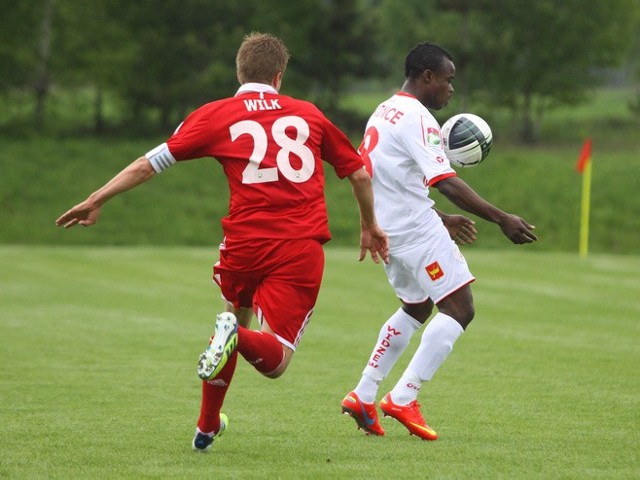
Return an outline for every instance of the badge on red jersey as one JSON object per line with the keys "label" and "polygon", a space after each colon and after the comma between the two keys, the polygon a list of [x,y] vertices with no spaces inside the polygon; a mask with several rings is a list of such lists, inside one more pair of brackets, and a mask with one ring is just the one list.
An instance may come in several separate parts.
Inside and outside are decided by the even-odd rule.
{"label": "badge on red jersey", "polygon": [[437,261],[432,263],[425,267],[425,269],[432,281],[434,281],[444,276],[444,273],[440,266],[438,262]]}

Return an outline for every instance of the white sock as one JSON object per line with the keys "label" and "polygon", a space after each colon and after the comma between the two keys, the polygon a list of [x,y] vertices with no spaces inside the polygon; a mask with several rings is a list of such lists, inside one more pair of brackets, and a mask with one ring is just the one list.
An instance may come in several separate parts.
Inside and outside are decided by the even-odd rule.
{"label": "white sock", "polygon": [[391,392],[392,401],[400,405],[405,405],[417,399],[418,394],[423,382],[430,380],[448,356],[451,351],[456,340],[464,331],[460,324],[451,317],[442,313],[437,313],[424,330],[419,346],[402,376]]}
{"label": "white sock", "polygon": [[408,345],[413,335],[422,325],[400,308],[385,322],[380,331],[378,339],[359,383],[354,390],[364,403],[374,403],[380,382],[387,376]]}

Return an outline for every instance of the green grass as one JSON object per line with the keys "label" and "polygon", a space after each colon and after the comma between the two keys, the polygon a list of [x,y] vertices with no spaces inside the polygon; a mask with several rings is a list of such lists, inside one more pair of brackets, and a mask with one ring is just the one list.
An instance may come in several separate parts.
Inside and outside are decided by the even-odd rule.
{"label": "green grass", "polygon": [[[261,377],[241,360],[225,408],[231,419],[230,429],[215,445],[211,456],[192,453],[189,447],[199,406],[199,384],[195,374],[195,360],[210,334],[213,316],[221,308],[217,290],[210,285],[210,266],[217,256],[214,250],[199,248],[1,246],[0,251],[0,477],[7,478],[467,478],[639,478],[640,374],[638,279],[640,256],[593,255],[581,260],[574,254],[548,253],[516,247],[499,251],[465,250],[478,281],[473,285],[477,316],[433,381],[420,393],[429,421],[442,436],[437,442],[424,442],[409,436],[399,424],[384,418],[385,438],[369,438],[356,431],[354,421],[338,414],[341,397],[356,384],[382,322],[398,307],[380,266],[357,263],[354,249],[328,247],[324,285],[314,316],[288,373],[276,381]],[[407,354],[381,387],[389,390],[409,358]],[[419,339],[417,334],[408,351],[413,352]]]}
{"label": "green grass", "polygon": [[[164,140],[164,136],[142,139],[108,138],[62,138],[33,136],[21,138],[3,138],[0,153],[0,244],[111,245],[137,245],[215,246],[222,237],[219,219],[227,213],[228,189],[221,167],[213,160],[200,160],[178,165],[142,187],[113,199],[104,207],[98,229],[76,229],[69,231],[53,228],[53,222],[58,216],[103,184],[131,161]],[[520,215],[537,226],[540,240],[532,250],[575,252],[578,246],[582,178],[573,169],[584,138],[593,137],[593,177],[590,225],[590,251],[595,253],[636,254],[640,228],[640,196],[637,191],[640,174],[640,144],[637,133],[640,119],[632,117],[627,106],[637,93],[628,89],[597,89],[585,104],[549,111],[544,119],[541,143],[535,146],[516,145],[511,142],[509,131],[516,122],[501,109],[487,110],[495,136],[491,155],[481,166],[459,172],[482,196],[503,209]],[[327,165],[327,199],[334,245],[352,245],[358,241],[358,222],[355,204],[348,182],[338,180]],[[343,106],[366,115],[395,90],[381,93],[354,93],[347,97]],[[480,237],[474,248],[487,249],[505,248],[506,240],[496,227],[479,221]],[[434,191],[438,207],[445,211],[458,211]],[[457,111],[456,104],[438,112],[442,119]],[[353,140],[356,145],[360,139],[357,135]]]}
{"label": "green grass", "polygon": [[[101,138],[7,137],[0,148],[0,244],[111,245],[216,245],[222,237],[219,219],[227,213],[228,189],[221,167],[212,159],[182,163],[142,187],[113,199],[104,209],[98,229],[76,229],[67,232],[53,227],[54,219],[107,181],[128,163],[164,140],[164,136],[143,139]],[[490,156],[480,167],[460,171],[460,175],[488,200],[507,211],[517,213],[537,226],[541,241],[532,248],[536,251],[576,251],[578,244],[582,178],[575,172],[574,166],[585,137],[593,137],[593,177],[590,228],[590,251],[597,253],[635,254],[640,233],[640,198],[637,189],[640,173],[638,129],[640,119],[633,118],[627,106],[638,94],[632,89],[596,89],[585,104],[548,111],[544,118],[541,143],[535,146],[515,145],[509,139],[516,121],[502,110],[494,108],[487,110],[496,139]],[[327,171],[327,199],[334,245],[353,245],[358,239],[356,207],[348,182],[338,180],[329,167]],[[345,98],[343,106],[363,114],[363,122],[378,103],[395,91],[354,93]],[[474,248],[491,249],[504,248],[506,240],[494,226],[479,221],[480,238]],[[434,191],[438,207],[445,211],[457,211]],[[442,119],[458,111],[459,107],[453,104],[438,113]],[[87,98],[87,91],[76,93],[79,104]],[[353,140],[356,145],[360,139],[357,135]]]}
{"label": "green grass", "polygon": [[[32,142],[6,141],[0,154],[0,244],[113,245],[145,244],[215,246],[222,237],[219,219],[227,213],[228,189],[221,167],[214,160],[206,159],[180,164],[141,187],[114,198],[104,208],[97,228],[65,230],[53,227],[55,219],[105,182],[128,163],[163,140],[59,140],[43,138]],[[562,146],[516,147],[496,141],[490,157],[479,167],[460,171],[460,176],[491,202],[504,209],[520,215],[537,226],[540,240],[533,248],[537,251],[577,251],[578,244],[582,178],[573,169],[582,143]],[[640,197],[637,193],[640,164],[636,159],[640,150],[609,150],[606,143],[594,141],[590,247],[592,252],[635,254],[640,233]],[[358,222],[356,205],[348,181],[339,179],[327,168],[327,199],[334,244],[353,245],[358,241]],[[478,220],[480,236],[475,249],[505,248],[507,241],[496,226]],[[433,195],[439,208],[448,212],[457,210],[434,190]]]}

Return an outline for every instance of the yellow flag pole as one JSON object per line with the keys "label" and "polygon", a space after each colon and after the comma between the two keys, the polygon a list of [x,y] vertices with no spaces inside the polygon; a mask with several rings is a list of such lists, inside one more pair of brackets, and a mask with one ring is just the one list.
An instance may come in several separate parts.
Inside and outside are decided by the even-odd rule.
{"label": "yellow flag pole", "polygon": [[588,253],[589,233],[590,202],[591,184],[591,168],[592,162],[588,160],[584,166],[582,188],[581,217],[579,247],[579,253],[580,257],[586,257]]}

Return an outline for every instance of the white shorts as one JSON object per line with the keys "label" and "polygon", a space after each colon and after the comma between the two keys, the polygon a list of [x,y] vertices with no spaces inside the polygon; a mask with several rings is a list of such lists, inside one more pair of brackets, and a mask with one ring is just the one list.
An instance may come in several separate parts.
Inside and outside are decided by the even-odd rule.
{"label": "white shorts", "polygon": [[384,267],[389,281],[399,299],[406,303],[420,303],[426,301],[429,297],[436,304],[449,295],[475,280],[468,267],[466,260],[455,243],[450,237],[445,227],[437,229],[418,246],[399,252],[389,252],[390,263]]}

